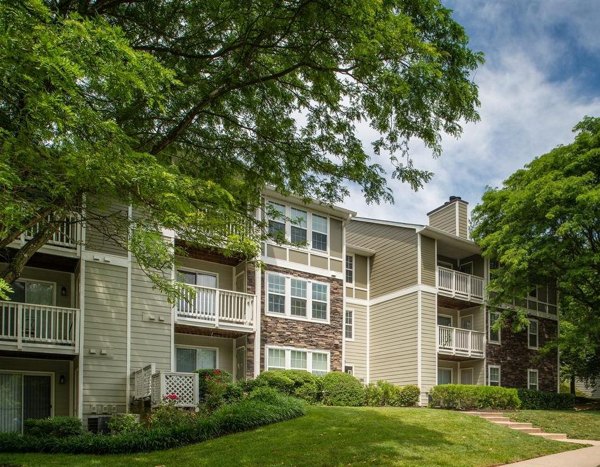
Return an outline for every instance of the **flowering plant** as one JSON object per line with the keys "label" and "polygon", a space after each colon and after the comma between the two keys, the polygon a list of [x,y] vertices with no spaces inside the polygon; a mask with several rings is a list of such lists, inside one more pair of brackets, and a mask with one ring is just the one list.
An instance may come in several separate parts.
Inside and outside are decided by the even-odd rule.
{"label": "flowering plant", "polygon": [[178,394],[171,393],[164,396],[163,399],[166,401],[175,401],[179,399],[180,398],[176,395]]}

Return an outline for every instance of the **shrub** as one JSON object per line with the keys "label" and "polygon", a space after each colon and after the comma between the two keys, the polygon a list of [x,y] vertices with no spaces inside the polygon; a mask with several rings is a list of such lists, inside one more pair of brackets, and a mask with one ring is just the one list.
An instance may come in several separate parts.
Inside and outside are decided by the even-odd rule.
{"label": "shrub", "polygon": [[520,405],[520,401],[516,389],[492,386],[462,385],[438,385],[433,388],[430,394],[430,406],[449,409],[467,410],[472,409],[517,409]]}
{"label": "shrub", "polygon": [[351,375],[343,372],[329,372],[322,378],[323,394],[323,404],[333,406],[361,406],[364,401],[364,390],[363,386],[358,379]]}
{"label": "shrub", "polygon": [[420,389],[416,386],[412,385],[404,386],[396,386],[385,381],[379,381],[376,383],[372,383],[365,387],[365,405],[372,406],[394,406],[403,407],[416,405],[419,399],[420,393]]}
{"label": "shrub", "polygon": [[74,417],[61,416],[59,417],[40,419],[29,419],[24,421],[24,433],[36,437],[44,437],[48,436],[55,437],[67,437],[81,434],[83,431],[81,419]]}
{"label": "shrub", "polygon": [[320,402],[322,389],[320,378],[305,370],[272,370],[261,373],[255,380],[254,386],[266,386],[276,389],[285,394],[297,397],[312,403]]}
{"label": "shrub", "polygon": [[199,374],[199,397],[201,410],[206,413],[210,413],[228,401],[230,397],[234,401],[236,392],[233,388],[229,387],[233,385],[231,373],[218,369],[202,369],[195,372]]}
{"label": "shrub", "polygon": [[530,390],[526,389],[518,389],[518,395],[521,401],[521,409],[571,409],[575,404],[575,396],[568,394],[563,394]]}
{"label": "shrub", "polygon": [[285,394],[290,395],[294,392],[295,382],[287,376],[285,370],[270,370],[262,373],[255,379],[255,386],[267,386],[276,389]]}
{"label": "shrub", "polygon": [[137,416],[133,414],[117,414],[110,418],[108,425],[111,434],[116,434],[129,433],[136,432],[143,429],[143,427],[139,421]]}
{"label": "shrub", "polygon": [[187,426],[191,425],[196,417],[195,413],[181,410],[174,403],[166,402],[153,409],[148,419],[148,423],[151,428],[169,428],[181,426]]}

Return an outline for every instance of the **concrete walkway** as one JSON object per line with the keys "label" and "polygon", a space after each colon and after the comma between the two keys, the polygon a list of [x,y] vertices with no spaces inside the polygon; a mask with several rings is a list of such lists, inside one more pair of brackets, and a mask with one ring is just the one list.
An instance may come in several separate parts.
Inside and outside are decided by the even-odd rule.
{"label": "concrete walkway", "polygon": [[574,440],[569,440],[569,442],[579,441],[585,444],[595,443],[596,445],[590,447],[536,458],[511,464],[506,464],[512,467],[600,467],[600,442],[596,441]]}

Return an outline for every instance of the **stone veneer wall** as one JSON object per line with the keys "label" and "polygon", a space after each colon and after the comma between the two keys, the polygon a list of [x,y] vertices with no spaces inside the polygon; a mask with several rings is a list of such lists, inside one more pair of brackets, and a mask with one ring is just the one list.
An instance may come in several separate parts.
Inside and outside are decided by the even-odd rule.
{"label": "stone veneer wall", "polygon": [[[265,293],[261,293],[261,348],[260,365],[261,369],[265,370],[265,346],[268,345],[293,347],[318,350],[326,350],[330,352],[330,371],[342,371],[343,310],[343,284],[342,280],[274,266],[268,266],[268,272],[276,272],[304,279],[312,279],[317,281],[329,283],[330,291],[329,324],[325,324],[270,316],[265,315],[266,308],[265,303],[266,298]],[[267,282],[263,271],[262,276],[263,287]]]}
{"label": "stone veneer wall", "polygon": [[487,343],[487,365],[501,365],[501,385],[506,387],[527,388],[527,369],[538,369],[538,383],[541,391],[557,392],[558,365],[557,358],[557,351],[553,350],[547,353],[542,353],[540,349],[551,341],[556,340],[558,333],[558,325],[556,321],[537,317],[531,317],[538,320],[539,326],[539,350],[528,349],[527,341],[528,337],[526,329],[521,332],[514,333],[511,328],[510,323],[501,330],[501,345]]}

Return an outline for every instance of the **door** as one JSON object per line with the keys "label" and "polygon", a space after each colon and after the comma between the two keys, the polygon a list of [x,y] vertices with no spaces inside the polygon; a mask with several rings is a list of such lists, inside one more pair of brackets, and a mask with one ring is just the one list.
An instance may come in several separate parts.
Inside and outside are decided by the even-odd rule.
{"label": "door", "polygon": [[473,328],[473,316],[471,315],[467,315],[469,316],[464,316],[460,318],[460,327],[463,329],[472,330]]}
{"label": "door", "polygon": [[0,432],[21,432],[23,420],[52,417],[52,379],[50,375],[41,375],[0,373]]}
{"label": "door", "polygon": [[246,376],[246,347],[242,346],[241,347],[237,347],[236,352],[236,380],[239,381],[245,380]]}
{"label": "door", "polygon": [[195,289],[196,294],[194,300],[186,299],[180,300],[179,306],[179,310],[192,315],[194,317],[198,317],[213,320],[215,316],[216,306],[216,294],[214,290],[206,290],[209,289],[218,289],[218,278],[216,274],[200,272],[178,271],[179,281],[190,285],[194,285],[202,288]]}
{"label": "door", "polygon": [[438,370],[438,380],[437,384],[439,385],[446,384],[452,384],[452,369],[450,368],[445,368],[439,367]]}
{"label": "door", "polygon": [[461,369],[460,372],[460,384],[472,385],[473,383],[473,370],[474,369],[471,368],[467,369]]}

